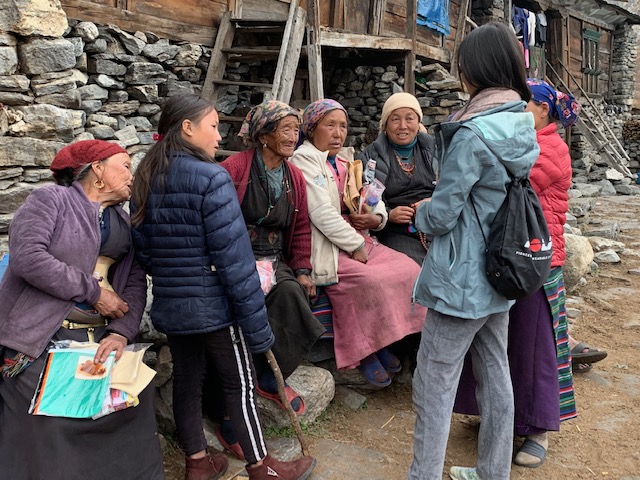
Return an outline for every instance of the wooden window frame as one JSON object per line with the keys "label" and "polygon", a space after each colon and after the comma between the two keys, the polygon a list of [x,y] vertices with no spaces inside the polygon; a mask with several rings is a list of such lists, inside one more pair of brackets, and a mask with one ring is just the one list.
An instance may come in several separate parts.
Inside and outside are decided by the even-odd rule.
{"label": "wooden window frame", "polygon": [[594,30],[587,29],[583,29],[583,71],[583,88],[587,93],[598,94],[598,78],[602,72],[599,67],[599,59],[600,41],[602,33]]}

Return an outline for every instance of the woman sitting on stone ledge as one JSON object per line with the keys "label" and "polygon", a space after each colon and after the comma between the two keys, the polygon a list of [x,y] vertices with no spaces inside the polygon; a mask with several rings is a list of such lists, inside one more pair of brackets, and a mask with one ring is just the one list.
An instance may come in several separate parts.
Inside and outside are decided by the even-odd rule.
{"label": "woman sitting on stone ledge", "polygon": [[291,161],[305,176],[312,234],[312,277],[317,284],[324,286],[333,308],[334,347],[337,367],[341,369],[358,368],[369,383],[379,387],[386,387],[392,382],[389,374],[400,372],[400,361],[386,347],[422,329],[426,312],[425,308],[411,305],[412,288],[420,267],[405,255],[379,244],[369,231],[383,228],[388,218],[382,200],[371,213],[356,213],[349,215],[343,197],[347,171],[353,160],[353,148],[343,148],[347,130],[347,112],[337,101],[325,99],[313,103],[304,110],[302,128],[307,139],[296,151]]}
{"label": "woman sitting on stone ledge", "polygon": [[[296,369],[324,329],[310,310],[309,299],[316,294],[315,285],[311,279],[311,235],[304,178],[300,170],[286,161],[293,153],[298,137],[300,122],[298,112],[288,105],[278,101],[266,101],[253,108],[247,116],[240,133],[244,143],[250,149],[232,156],[220,164],[228,170],[235,185],[254,254],[259,265],[272,268],[275,275],[275,283],[266,294],[265,301],[270,324],[275,336],[275,343],[272,349],[285,379]],[[280,403],[275,378],[263,355],[254,355],[254,362],[258,379],[257,394]],[[287,385],[286,393],[294,410],[300,415],[305,411],[304,400]]]}

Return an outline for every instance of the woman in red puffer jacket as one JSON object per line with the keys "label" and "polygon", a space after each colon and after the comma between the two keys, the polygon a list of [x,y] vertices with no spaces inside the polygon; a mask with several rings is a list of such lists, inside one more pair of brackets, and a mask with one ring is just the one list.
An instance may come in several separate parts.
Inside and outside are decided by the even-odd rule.
{"label": "woman in red puffer jacket", "polygon": [[526,110],[534,115],[540,154],[530,173],[530,181],[540,200],[552,239],[553,256],[550,276],[541,289],[528,297],[517,301],[510,311],[510,324],[508,352],[514,390],[516,435],[526,437],[516,454],[514,463],[526,467],[538,467],[544,462],[548,447],[547,431],[559,431],[560,421],[576,417],[568,328],[565,306],[565,292],[562,270],[566,256],[564,234],[564,226],[568,209],[568,191],[571,185],[571,160],[568,147],[558,133],[556,121],[567,127],[576,121],[581,106],[571,96],[557,91],[545,82],[529,78],[528,83],[532,96]]}

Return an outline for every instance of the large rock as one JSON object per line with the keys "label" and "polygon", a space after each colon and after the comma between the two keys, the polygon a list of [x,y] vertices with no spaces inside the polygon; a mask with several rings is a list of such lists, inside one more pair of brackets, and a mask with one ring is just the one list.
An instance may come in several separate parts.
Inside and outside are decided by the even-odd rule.
{"label": "large rock", "polygon": [[588,239],[594,251],[597,252],[610,249],[618,253],[622,252],[625,248],[625,244],[621,242],[616,241],[609,238],[605,238],[596,236],[589,236]]}
{"label": "large rock", "polygon": [[563,268],[563,274],[566,288],[570,289],[578,284],[579,280],[590,271],[590,265],[594,258],[594,254],[593,249],[589,241],[586,237],[569,234],[564,234],[565,240],[566,257],[565,264]]}
{"label": "large rock", "polygon": [[90,22],[79,22],[74,28],[73,33],[77,36],[88,42],[92,42],[96,40],[99,36],[99,32],[98,28],[94,23]]}
{"label": "large rock", "polygon": [[117,63],[111,59],[103,58],[99,56],[92,56],[88,61],[87,69],[89,73],[110,75],[117,76],[121,76],[126,74],[127,69],[124,65]]}
{"label": "large rock", "polygon": [[46,95],[42,96],[36,98],[35,103],[48,104],[59,107],[69,109],[80,109],[82,101],[80,93],[76,90],[71,90],[66,92]]}
{"label": "large rock", "polygon": [[109,31],[117,35],[124,46],[130,53],[134,55],[138,55],[142,53],[143,49],[146,45],[146,42],[122,30],[118,27],[114,25],[109,25],[108,28]]}
{"label": "large rock", "polygon": [[167,39],[162,39],[153,44],[149,44],[144,47],[142,53],[147,57],[158,62],[164,62],[174,58],[181,50],[179,46],[175,45],[171,45]]}
{"label": "large rock", "polygon": [[0,76],[0,91],[17,92],[26,92],[29,90],[30,82],[27,76],[21,75],[7,75],[3,76]]}
{"label": "large rock", "polygon": [[[330,372],[321,368],[302,365],[298,367],[287,379],[287,383],[298,393],[303,397],[306,407],[305,413],[299,416],[300,421],[309,424],[316,420],[319,415],[325,411],[335,394],[335,382]],[[256,395],[258,405],[263,426],[272,427],[283,427],[291,425],[288,414],[277,406],[275,402]]]}
{"label": "large rock", "polygon": [[12,75],[16,73],[18,68],[18,58],[16,48],[13,46],[0,46],[0,75]]}
{"label": "large rock", "polygon": [[202,49],[200,45],[190,44],[186,44],[181,47],[179,52],[174,58],[176,66],[183,66],[187,67],[192,66],[196,66],[198,61],[202,55]]}
{"label": "large rock", "polygon": [[20,183],[13,187],[4,190],[0,190],[0,214],[11,214],[21,205],[29,194],[34,189],[34,185],[25,183]]}
{"label": "large rock", "polygon": [[76,63],[75,49],[74,44],[63,38],[51,39],[32,38],[27,42],[19,45],[18,52],[22,73],[29,74],[41,74],[49,72],[55,72],[70,69],[75,67]]}
{"label": "large rock", "polygon": [[13,135],[20,136],[26,136],[43,139],[59,140],[70,143],[73,139],[73,130],[76,124],[76,120],[75,111],[44,104],[15,108],[24,114],[23,121],[15,124],[10,128]]}
{"label": "large rock", "polygon": [[145,62],[134,62],[129,65],[126,73],[125,80],[126,83],[134,85],[160,84],[166,82],[167,76],[161,65],[155,63]]}
{"label": "large rock", "polygon": [[35,35],[53,37],[58,37],[62,36],[68,27],[67,17],[61,5],[59,0],[4,0],[1,2],[0,27],[0,31],[16,33],[25,36]]}
{"label": "large rock", "polygon": [[55,155],[66,144],[60,142],[48,141],[32,138],[20,138],[4,136],[0,138],[0,167],[9,166],[20,166],[24,167],[31,166],[40,166],[49,167]]}

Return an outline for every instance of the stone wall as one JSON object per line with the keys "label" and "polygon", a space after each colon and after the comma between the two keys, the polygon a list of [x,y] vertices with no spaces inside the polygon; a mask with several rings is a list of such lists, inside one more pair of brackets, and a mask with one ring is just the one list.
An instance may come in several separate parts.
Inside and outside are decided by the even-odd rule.
{"label": "stone wall", "polygon": [[128,150],[136,163],[153,143],[153,131],[156,127],[163,98],[184,92],[199,93],[208,62],[210,51],[199,45],[174,43],[150,33],[137,32],[132,35],[114,26],[98,26],[92,23],[71,21],[60,37],[45,37],[38,35],[0,34],[0,253],[7,250],[7,231],[14,212],[32,190],[52,178],[48,167],[58,150],[72,141],[94,138],[115,141]]}

